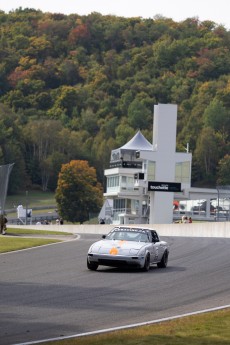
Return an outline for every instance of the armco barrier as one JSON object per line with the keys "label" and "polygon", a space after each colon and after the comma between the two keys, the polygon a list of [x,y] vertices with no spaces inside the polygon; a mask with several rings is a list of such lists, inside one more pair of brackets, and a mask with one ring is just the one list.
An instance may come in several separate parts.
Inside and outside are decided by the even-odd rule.
{"label": "armco barrier", "polygon": [[[146,224],[142,225],[138,224],[132,226],[138,226],[149,227],[153,228],[158,232],[159,236],[170,236],[193,237],[215,237],[230,238],[230,222],[205,222],[201,223],[183,224],[178,223],[172,224]],[[61,225],[52,224],[48,225],[27,225],[26,227],[29,229],[46,230],[65,231],[64,232],[78,233],[99,234],[99,235],[106,234],[115,226],[113,225],[104,224],[86,225]],[[9,225],[10,228],[25,228],[25,226],[20,225]]]}

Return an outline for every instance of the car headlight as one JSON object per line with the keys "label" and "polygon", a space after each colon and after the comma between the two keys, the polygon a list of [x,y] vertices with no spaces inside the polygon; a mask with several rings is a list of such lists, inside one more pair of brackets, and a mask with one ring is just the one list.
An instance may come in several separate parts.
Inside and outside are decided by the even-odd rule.
{"label": "car headlight", "polygon": [[89,253],[96,252],[94,253],[99,252],[100,246],[96,245],[92,245],[89,249],[88,253]]}

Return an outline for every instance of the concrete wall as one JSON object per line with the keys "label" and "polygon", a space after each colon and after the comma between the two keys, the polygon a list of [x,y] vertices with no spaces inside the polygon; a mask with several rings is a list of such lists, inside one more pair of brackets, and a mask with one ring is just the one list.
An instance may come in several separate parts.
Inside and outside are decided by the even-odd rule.
{"label": "concrete wall", "polygon": [[[142,225],[144,227],[149,227],[154,228],[158,232],[159,236],[171,236],[194,237],[217,237],[230,238],[230,222],[206,222],[202,223],[182,224],[151,224]],[[98,235],[106,234],[115,226],[113,225],[104,224],[102,225],[97,224],[95,225],[55,225],[27,225],[27,229],[48,230],[62,231],[80,234],[82,233],[95,234],[100,234]],[[10,228],[25,228],[25,226],[13,225],[9,225]],[[139,227],[140,225],[133,225]]]}

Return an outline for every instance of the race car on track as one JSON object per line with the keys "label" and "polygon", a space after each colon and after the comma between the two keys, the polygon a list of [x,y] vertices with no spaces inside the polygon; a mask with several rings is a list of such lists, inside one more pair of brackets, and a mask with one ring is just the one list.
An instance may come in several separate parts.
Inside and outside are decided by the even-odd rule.
{"label": "race car on track", "polygon": [[149,271],[150,265],[155,264],[160,268],[165,268],[168,262],[169,248],[168,243],[164,241],[161,241],[156,231],[150,228],[146,228],[130,226],[115,226],[107,235],[103,235],[101,240],[94,243],[90,246],[87,257],[87,267],[91,270],[96,270],[99,265],[115,267],[125,267],[130,266],[142,269],[144,271]]}

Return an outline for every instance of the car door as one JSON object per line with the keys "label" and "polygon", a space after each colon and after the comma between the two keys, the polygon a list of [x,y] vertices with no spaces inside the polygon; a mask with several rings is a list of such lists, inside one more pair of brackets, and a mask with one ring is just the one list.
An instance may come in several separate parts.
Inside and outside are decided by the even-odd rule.
{"label": "car door", "polygon": [[157,231],[151,231],[152,244],[153,252],[153,258],[152,262],[156,262],[160,261],[163,254],[162,251],[162,249],[159,238],[156,232]]}
{"label": "car door", "polygon": [[147,234],[149,241],[149,242],[146,249],[148,249],[148,250],[150,254],[150,262],[153,263],[157,261],[158,253],[158,248],[153,241],[152,235],[151,231],[147,230]]}

